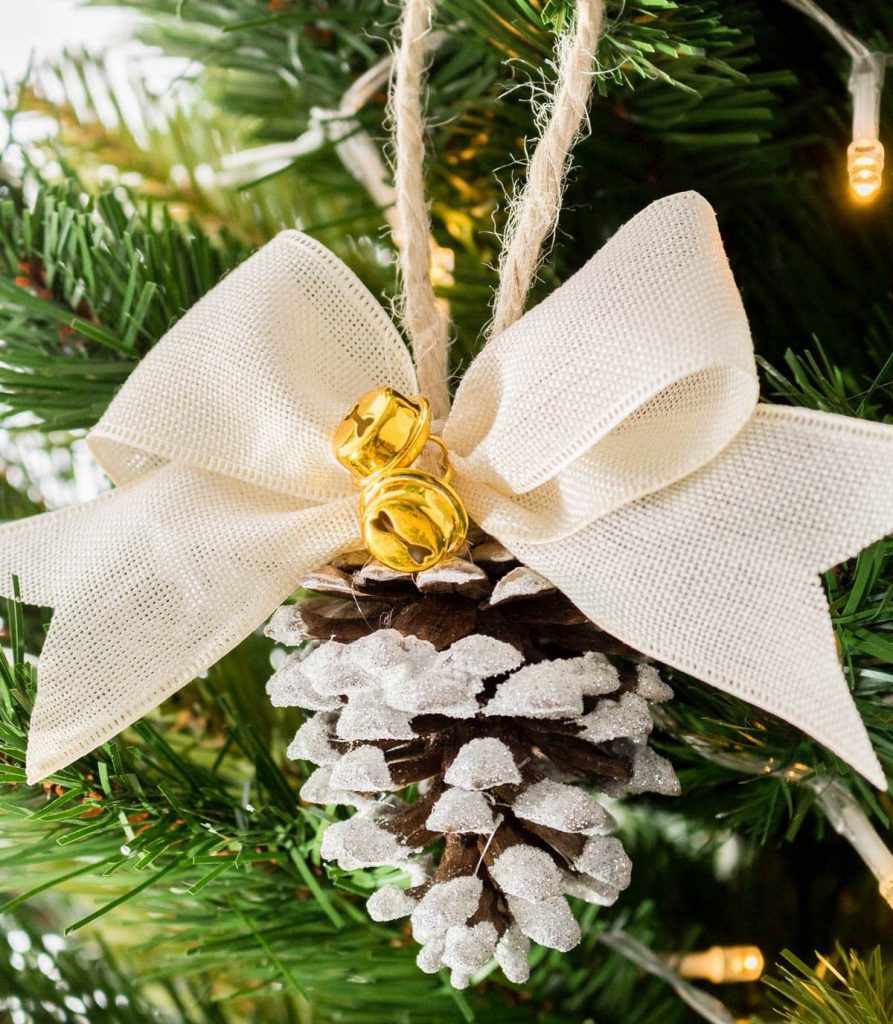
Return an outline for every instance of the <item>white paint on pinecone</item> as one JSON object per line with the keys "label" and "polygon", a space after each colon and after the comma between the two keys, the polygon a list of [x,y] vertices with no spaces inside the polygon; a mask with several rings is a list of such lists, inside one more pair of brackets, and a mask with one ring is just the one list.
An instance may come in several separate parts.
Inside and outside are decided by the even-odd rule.
{"label": "white paint on pinecone", "polygon": [[405,890],[390,884],[381,887],[367,900],[366,907],[371,919],[377,922],[383,922],[395,920],[410,916],[419,901]]}
{"label": "white paint on pinecone", "polygon": [[453,926],[445,933],[445,945],[442,957],[444,965],[463,973],[472,973],[484,966],[493,955],[498,939],[498,934],[493,924],[488,921],[483,921],[472,926],[462,925]]}
{"label": "white paint on pinecone", "polygon": [[599,697],[616,691],[620,685],[620,678],[618,670],[608,660],[604,655],[596,652],[588,652],[579,658],[569,660],[569,664],[579,675],[582,693],[584,697]]}
{"label": "white paint on pinecone", "polygon": [[344,871],[386,865],[400,866],[413,851],[399,842],[396,837],[365,816],[356,815],[348,820],[335,822],[328,827],[323,835],[320,852],[323,859],[335,861]]}
{"label": "white paint on pinecone", "polygon": [[274,707],[300,707],[308,710],[319,711],[335,710],[341,706],[341,701],[336,697],[319,695],[303,672],[303,663],[306,657],[305,652],[296,652],[289,657],[267,682],[266,690]]}
{"label": "white paint on pinecone", "polygon": [[502,785],[520,783],[521,777],[510,750],[501,740],[491,737],[473,739],[462,746],[444,775],[444,780],[447,784],[468,790],[482,790]]}
{"label": "white paint on pinecone", "polygon": [[395,784],[391,775],[383,752],[379,747],[364,745],[349,751],[333,767],[331,780],[333,787],[362,793],[385,792],[400,788]]}
{"label": "white paint on pinecone", "polygon": [[587,840],[583,851],[574,863],[574,868],[581,873],[589,876],[609,887],[622,890],[628,887],[631,879],[632,864],[619,839],[608,836],[591,836]]}
{"label": "white paint on pinecone", "polygon": [[530,939],[546,947],[566,952],[578,945],[581,939],[580,928],[566,900],[561,896],[539,903],[533,903],[514,896],[506,896],[508,907],[519,929]]}
{"label": "white paint on pinecone", "polygon": [[471,982],[472,974],[460,969],[452,969],[450,977],[450,981],[451,987],[459,991],[463,990],[468,988]]}
{"label": "white paint on pinecone", "polygon": [[338,716],[330,712],[320,712],[307,720],[300,726],[287,750],[287,757],[292,760],[307,760],[318,765],[333,765],[340,759],[341,755],[330,741],[331,731],[335,725]]}
{"label": "white paint on pinecone", "polygon": [[434,934],[440,933],[455,925],[464,924],[477,910],[483,886],[480,877],[467,875],[434,884],[423,897],[412,914],[412,924],[422,932]]}
{"label": "white paint on pinecone", "polygon": [[513,569],[497,582],[493,590],[488,603],[492,606],[511,600],[531,597],[551,592],[556,589],[550,581],[541,575],[524,566],[520,566]]}
{"label": "white paint on pinecone", "polygon": [[411,676],[428,666],[436,656],[437,652],[433,644],[414,636],[404,636],[395,629],[381,629],[349,644],[351,661],[379,681],[396,675]]}
{"label": "white paint on pinecone", "polygon": [[483,793],[478,791],[470,791],[457,788],[449,788],[439,797],[427,819],[426,826],[430,831],[445,833],[466,833],[489,834],[493,830],[495,823],[492,807]]}
{"label": "white paint on pinecone", "polygon": [[669,796],[678,796],[681,791],[681,786],[670,761],[660,755],[644,742],[632,743],[632,775],[627,787],[627,793],[634,795],[649,792]]}
{"label": "white paint on pinecone", "polygon": [[547,778],[530,786],[519,795],[513,805],[513,811],[521,819],[571,833],[578,833],[593,829],[609,832],[614,824],[614,820],[592,795],[576,786],[570,786]]}
{"label": "white paint on pinecone", "polygon": [[472,562],[458,557],[451,557],[440,562],[430,569],[417,573],[415,577],[415,584],[422,593],[452,590],[460,593],[469,590],[474,590],[476,594],[481,594],[481,588],[488,583],[487,573]]}
{"label": "white paint on pinecone", "polygon": [[382,699],[381,691],[377,689],[369,691],[365,690],[352,694],[337,720],[336,731],[340,739],[352,741],[392,739],[397,740],[409,740],[415,738],[416,734],[410,724],[410,715],[389,706]]}
{"label": "white paint on pinecone", "polygon": [[628,692],[622,694],[618,700],[602,699],[593,711],[579,719],[579,723],[582,727],[581,738],[595,744],[618,738],[647,735],[653,727],[653,722],[646,700],[637,694]]}
{"label": "white paint on pinecone", "polygon": [[329,641],[315,649],[305,660],[302,665],[303,672],[317,692],[325,696],[344,694],[374,686],[374,679],[368,671],[356,664],[353,654],[352,645],[333,641]]}
{"label": "white paint on pinecone", "polygon": [[305,642],[307,638],[297,605],[282,605],[273,613],[264,630],[265,635],[279,644],[293,647]]}
{"label": "white paint on pinecone", "polygon": [[652,664],[639,664],[637,668],[637,678],[636,693],[651,702],[657,703],[671,700],[674,696],[673,689],[662,680],[658,671]]}
{"label": "white paint on pinecone", "polygon": [[577,717],[583,714],[582,690],[579,675],[562,660],[525,665],[499,685],[495,694],[484,709],[484,715],[517,716],[552,719]]}
{"label": "white paint on pinecone", "polygon": [[522,665],[524,659],[520,651],[509,643],[481,634],[471,634],[457,641],[437,656],[434,670],[448,676],[455,673],[463,676],[469,675],[482,680],[513,671]]}
{"label": "white paint on pinecone", "polygon": [[470,555],[474,561],[481,564],[498,564],[515,561],[514,556],[501,544],[497,541],[493,540],[488,540],[474,547]]}
{"label": "white paint on pinecone", "polygon": [[333,769],[329,766],[321,766],[310,775],[301,787],[300,794],[301,799],[307,802],[324,805],[337,805],[352,806],[356,808],[368,807],[371,803],[369,799],[350,791],[333,787],[331,779]]}
{"label": "white paint on pinecone", "polygon": [[443,955],[445,943],[445,938],[442,933],[434,936],[423,944],[417,955],[416,962],[420,970],[427,974],[436,974],[443,965]]}
{"label": "white paint on pinecone", "polygon": [[412,677],[396,676],[385,680],[383,686],[383,697],[390,706],[410,714],[439,714],[457,718],[470,718],[477,714],[479,706],[475,696],[484,686],[482,678],[465,675],[458,677],[438,675],[432,667],[422,670]]}
{"label": "white paint on pinecone", "polygon": [[569,872],[565,872],[564,877],[565,882],[564,887],[565,894],[581,899],[588,903],[600,906],[610,906],[614,904],[620,895],[620,890],[604,884],[590,877],[583,876]]}
{"label": "white paint on pinecone", "polygon": [[518,984],[523,984],[528,980],[530,972],[528,960],[530,941],[515,924],[511,924],[499,939],[495,951],[495,957],[498,964],[509,981]]}
{"label": "white paint on pinecone", "polygon": [[507,895],[518,896],[532,902],[541,902],[561,895],[563,888],[562,873],[551,856],[544,850],[521,843],[509,847],[496,857],[489,869],[489,874],[498,887]]}

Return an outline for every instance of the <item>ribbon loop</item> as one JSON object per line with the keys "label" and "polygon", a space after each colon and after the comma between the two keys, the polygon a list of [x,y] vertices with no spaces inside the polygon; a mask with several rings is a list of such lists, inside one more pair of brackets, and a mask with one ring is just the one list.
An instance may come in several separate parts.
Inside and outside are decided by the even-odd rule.
{"label": "ribbon loop", "polygon": [[544,541],[572,533],[623,504],[676,482],[715,457],[748,421],[758,400],[758,385],[748,324],[709,204],[694,192],[657,201],[627,224],[572,278],[488,345],[467,372],[458,391],[446,434],[459,475],[473,482],[472,512],[486,529],[494,516],[507,523],[514,507],[515,525],[525,539]]}
{"label": "ribbon loop", "polygon": [[385,383],[412,395],[418,388],[410,354],[384,310],[355,275],[322,244],[296,231],[284,231],[231,273],[208,295],[195,304],[140,363],[87,439],[99,462],[117,485],[136,478],[168,460],[301,497],[328,502],[353,493],[330,453],[331,433],[353,398]]}

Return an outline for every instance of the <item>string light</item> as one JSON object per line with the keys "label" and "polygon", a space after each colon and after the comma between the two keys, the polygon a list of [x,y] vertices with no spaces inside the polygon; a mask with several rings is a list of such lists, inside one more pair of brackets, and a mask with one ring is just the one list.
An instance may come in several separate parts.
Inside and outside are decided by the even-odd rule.
{"label": "string light", "polygon": [[659,978],[671,987],[681,999],[709,1024],[741,1024],[721,1001],[711,994],[692,984],[668,963],[666,958],[659,956],[643,943],[623,930],[618,924],[601,933],[599,941],[641,968],[649,974]]}
{"label": "string light", "polygon": [[853,105],[852,140],[847,151],[847,170],[851,193],[856,200],[864,202],[874,199],[883,185],[884,149],[879,137],[881,101],[886,67],[893,55],[881,52],[873,52],[860,40],[837,22],[812,0],[784,0],[790,5],[813,20],[827,31],[851,58],[852,67],[848,85]]}
{"label": "string light", "polygon": [[681,977],[688,979],[705,980],[715,984],[750,982],[760,980],[765,966],[765,961],[761,950],[755,946],[713,946],[709,950],[689,953],[680,956],[667,958],[670,965],[675,967]]}
{"label": "string light", "polygon": [[656,724],[684,739],[694,751],[708,761],[753,776],[779,774],[788,782],[805,786],[814,792],[816,805],[823,813],[835,831],[847,841],[877,879],[879,892],[888,904],[893,908],[893,853],[876,830],[853,794],[838,781],[816,773],[808,765],[800,764],[785,766],[774,758],[764,758],[750,752],[715,748],[699,736],[677,730],[671,714],[664,708],[654,707],[653,712]]}

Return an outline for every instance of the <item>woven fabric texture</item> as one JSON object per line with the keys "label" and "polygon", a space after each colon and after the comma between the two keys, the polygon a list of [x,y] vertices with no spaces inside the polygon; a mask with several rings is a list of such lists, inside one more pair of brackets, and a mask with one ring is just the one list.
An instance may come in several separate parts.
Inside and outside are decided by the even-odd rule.
{"label": "woven fabric texture", "polygon": [[[882,787],[884,777],[841,670],[819,574],[893,529],[893,428],[810,411],[757,405],[758,386],[747,322],[709,204],[692,192],[657,201],[630,222],[576,275],[487,346],[463,378],[444,432],[457,471],[456,486],[477,523],[563,590],[594,621],[629,644],[796,724]],[[339,260],[307,236],[286,231],[252,257],[182,318],[135,371],[89,439],[93,450],[119,488],[93,502],[0,529],[0,589],[17,572],[27,601],[56,608],[43,653],[29,748],[28,778],[41,779],[116,733],[202,671],[266,618],[308,570],[358,543],[357,493],[330,450],[332,433],[347,409],[366,391],[387,384],[412,395],[417,385],[409,353],[382,308]]]}

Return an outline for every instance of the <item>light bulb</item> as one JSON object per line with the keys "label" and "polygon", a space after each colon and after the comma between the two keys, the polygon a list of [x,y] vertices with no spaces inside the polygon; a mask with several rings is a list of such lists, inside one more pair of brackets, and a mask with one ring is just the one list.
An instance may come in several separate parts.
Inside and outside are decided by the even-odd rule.
{"label": "light bulb", "polygon": [[877,138],[860,138],[853,141],[849,146],[847,151],[849,184],[854,196],[863,201],[872,200],[881,189],[884,164],[884,147]]}
{"label": "light bulb", "polygon": [[884,148],[879,139],[880,107],[886,60],[885,55],[880,53],[867,53],[855,59],[849,82],[849,89],[853,98],[853,140],[847,150],[847,164],[850,189],[856,199],[863,202],[871,201],[882,188],[884,164]]}
{"label": "light bulb", "polygon": [[758,980],[762,975],[765,963],[761,950],[754,946],[715,946],[705,951],[686,954],[678,958],[678,972],[683,978],[707,980],[715,984],[728,983],[749,982]]}

